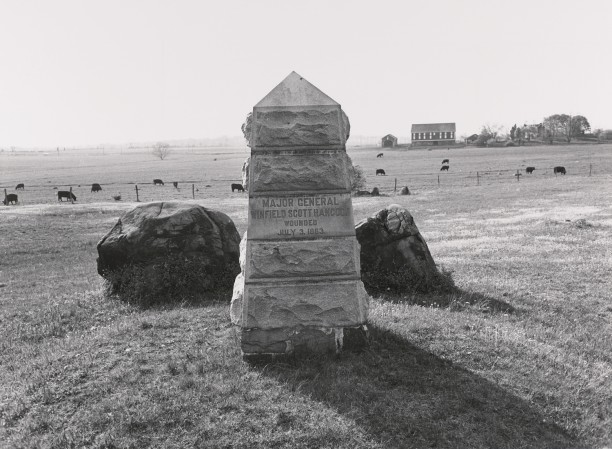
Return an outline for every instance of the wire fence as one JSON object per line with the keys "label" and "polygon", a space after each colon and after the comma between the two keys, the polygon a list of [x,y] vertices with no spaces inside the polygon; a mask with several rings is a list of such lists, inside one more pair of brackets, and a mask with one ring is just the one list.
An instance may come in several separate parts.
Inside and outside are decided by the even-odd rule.
{"label": "wire fence", "polygon": [[[152,182],[113,182],[101,184],[101,191],[95,191],[90,183],[84,182],[61,186],[52,186],[48,184],[40,184],[24,185],[24,189],[17,189],[13,186],[0,185],[0,194],[5,202],[12,205],[7,195],[17,195],[16,205],[51,204],[68,200],[64,197],[57,196],[59,191],[72,191],[77,203],[90,203],[110,201],[122,201],[131,202],[202,200],[213,198],[228,198],[228,195],[238,195],[244,192],[232,188],[232,184],[242,184],[242,179],[221,177],[202,179],[187,179],[159,184]],[[566,167],[566,174],[555,174],[552,167],[537,167],[533,173],[529,174],[524,169],[489,169],[466,172],[460,171],[446,171],[422,173],[406,172],[393,173],[387,176],[368,176],[367,181],[367,189],[377,188],[383,193],[389,194],[398,193],[405,185],[411,192],[439,188],[457,188],[477,186],[495,187],[512,183],[528,183],[548,178],[564,177],[568,179],[576,177],[609,176],[605,170],[591,163]]]}
{"label": "wire fence", "polygon": [[[123,183],[119,182],[99,184],[100,190],[95,189],[92,183],[75,183],[71,185],[55,186],[40,184],[24,185],[23,189],[16,189],[16,187],[0,186],[0,190],[3,200],[8,203],[9,195],[18,195],[17,205],[51,204],[61,202],[91,203],[111,201],[143,202],[158,201],[179,201],[217,198],[221,196],[244,193],[235,188],[232,192],[232,184],[241,184],[242,179],[232,179],[218,178],[214,179],[199,180],[189,179],[157,184],[153,182],[131,182]],[[71,192],[76,199],[67,198],[57,192]]]}
{"label": "wire fence", "polygon": [[439,187],[455,187],[488,186],[492,187],[504,185],[511,183],[522,183],[538,181],[548,178],[563,177],[572,178],[577,177],[608,176],[608,173],[592,164],[583,164],[565,168],[565,174],[555,173],[553,166],[536,168],[532,173],[527,173],[525,168],[519,169],[491,169],[468,171],[470,172],[446,170],[438,172],[420,173],[403,172],[393,173],[388,176],[372,176],[367,179],[368,188],[377,187],[382,191],[389,192],[399,191],[404,185],[412,191],[422,189],[431,189]]}

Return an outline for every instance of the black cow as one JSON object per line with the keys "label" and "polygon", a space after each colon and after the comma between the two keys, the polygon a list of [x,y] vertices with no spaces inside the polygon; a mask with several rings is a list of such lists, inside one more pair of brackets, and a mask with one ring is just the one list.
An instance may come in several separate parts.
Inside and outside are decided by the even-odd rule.
{"label": "black cow", "polygon": [[529,166],[531,167],[526,167],[526,173],[528,174],[532,174],[535,169],[535,167],[533,167]]}
{"label": "black cow", "polygon": [[103,190],[102,189],[101,185],[97,183],[93,183],[91,187],[91,192],[96,192],[96,193]]}
{"label": "black cow", "polygon": [[23,183],[19,183],[15,188],[15,190],[24,190],[24,185]]}
{"label": "black cow", "polygon": [[444,159],[442,162],[442,164],[449,164],[449,159]]}
{"label": "black cow", "polygon": [[385,170],[381,169],[376,169],[376,176],[380,175],[385,176],[386,176]]}
{"label": "black cow", "polygon": [[2,201],[4,205],[6,205],[11,204],[9,203],[16,204],[18,201],[18,195],[16,194],[8,194],[4,200]]}
{"label": "black cow", "polygon": [[383,153],[379,153],[378,155],[377,153],[377,158],[383,157],[385,155]]}
{"label": "black cow", "polygon": [[447,171],[449,170],[449,166],[447,165],[445,165],[441,167],[440,170],[441,171]]}
{"label": "black cow", "polygon": [[174,181],[176,182],[173,182],[173,186],[176,188],[178,188],[178,182]]}
{"label": "black cow", "polygon": [[233,193],[236,190],[240,191],[238,192],[243,192],[245,191],[243,185],[241,184],[233,183],[232,182],[231,187]]}
{"label": "black cow", "polygon": [[68,191],[57,191],[58,201],[63,201],[63,197],[64,198],[68,201],[72,200],[76,201],[77,198],[76,197],[72,192]]}
{"label": "black cow", "polygon": [[154,179],[153,181],[154,185],[164,185],[164,182],[160,179]]}
{"label": "black cow", "polygon": [[566,170],[565,167],[561,166],[557,166],[553,169],[555,176],[558,173],[565,175],[566,174]]}

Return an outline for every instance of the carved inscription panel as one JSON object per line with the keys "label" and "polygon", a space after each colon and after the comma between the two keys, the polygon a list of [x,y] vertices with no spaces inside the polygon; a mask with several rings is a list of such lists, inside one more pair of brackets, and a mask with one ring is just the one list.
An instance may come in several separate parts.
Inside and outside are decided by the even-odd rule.
{"label": "carved inscription panel", "polygon": [[321,238],[337,236],[355,236],[351,198],[349,194],[317,194],[315,195],[283,196],[270,196],[249,198],[249,224],[248,239],[296,239]]}

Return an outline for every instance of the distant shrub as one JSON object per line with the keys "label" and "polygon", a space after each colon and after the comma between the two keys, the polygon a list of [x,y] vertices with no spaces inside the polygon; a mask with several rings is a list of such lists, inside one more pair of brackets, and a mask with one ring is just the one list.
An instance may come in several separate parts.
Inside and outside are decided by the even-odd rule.
{"label": "distant shrub", "polygon": [[515,145],[516,144],[512,141],[509,141],[505,143],[505,147],[514,147]]}
{"label": "distant shrub", "polygon": [[490,135],[486,134],[487,133],[483,133],[479,135],[475,142],[476,146],[482,147],[486,147],[490,139]]}
{"label": "distant shrub", "polygon": [[358,165],[352,166],[351,181],[351,191],[354,192],[362,190],[365,190],[367,184],[366,179],[363,169]]}

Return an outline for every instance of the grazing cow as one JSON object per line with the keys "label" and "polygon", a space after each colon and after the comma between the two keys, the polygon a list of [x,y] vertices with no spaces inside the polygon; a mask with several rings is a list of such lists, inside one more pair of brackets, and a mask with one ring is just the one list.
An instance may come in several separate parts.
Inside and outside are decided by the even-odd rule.
{"label": "grazing cow", "polygon": [[561,166],[557,166],[553,169],[555,176],[558,173],[565,175],[566,174],[566,170],[565,167]]}
{"label": "grazing cow", "polygon": [[376,176],[380,175],[382,176],[386,176],[385,170],[381,169],[376,169]]}
{"label": "grazing cow", "polygon": [[176,188],[178,188],[178,182],[174,181],[176,182],[173,182],[173,186]]}
{"label": "grazing cow", "polygon": [[379,153],[378,155],[377,153],[377,158],[383,157],[385,155],[383,153]]}
{"label": "grazing cow", "polygon": [[442,164],[449,164],[449,159],[444,159],[442,162]]}
{"label": "grazing cow", "polygon": [[528,174],[532,174],[535,169],[535,167],[533,167],[529,166],[531,167],[526,167],[526,173]]}
{"label": "grazing cow", "polygon": [[153,181],[154,185],[164,185],[164,182],[160,179],[154,179]]}
{"label": "grazing cow", "polygon": [[57,191],[58,201],[63,201],[63,198],[65,198],[67,202],[68,201],[72,200],[76,201],[77,198],[76,197],[72,192],[68,191]]}
{"label": "grazing cow", "polygon": [[18,195],[16,194],[8,194],[4,200],[2,201],[4,205],[6,205],[11,204],[9,203],[16,204],[18,201]]}
{"label": "grazing cow", "polygon": [[93,183],[91,187],[91,192],[96,192],[96,193],[103,190],[102,189],[101,185],[97,183]]}
{"label": "grazing cow", "polygon": [[243,192],[245,191],[243,185],[241,184],[233,183],[232,182],[231,187],[233,193],[236,190],[240,191],[238,192]]}
{"label": "grazing cow", "polygon": [[19,183],[15,188],[15,190],[24,190],[24,185],[23,183]]}
{"label": "grazing cow", "polygon": [[440,170],[441,171],[447,171],[449,170],[449,166],[447,165],[445,165],[441,167]]}

